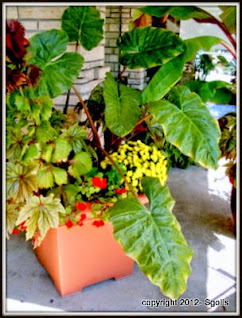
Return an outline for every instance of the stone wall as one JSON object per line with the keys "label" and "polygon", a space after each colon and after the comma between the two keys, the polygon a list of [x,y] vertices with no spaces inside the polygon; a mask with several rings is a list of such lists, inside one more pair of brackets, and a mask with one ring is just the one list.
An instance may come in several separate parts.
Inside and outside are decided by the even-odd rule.
{"label": "stone wall", "polygon": [[[6,6],[6,19],[16,19],[21,22],[25,29],[25,35],[28,39],[35,34],[47,30],[55,28],[56,29],[61,29],[61,17],[64,11],[68,7],[60,5],[56,6],[45,6],[47,5],[39,6]],[[75,83],[75,85],[84,100],[88,98],[92,89],[99,83],[105,79],[105,73],[111,70],[109,67],[105,65],[105,37],[99,44],[98,46],[90,51],[87,51],[82,48],[79,49],[79,53],[82,54],[85,60],[83,67],[78,78]],[[56,107],[64,107],[66,99],[66,94],[58,96],[53,100]],[[71,92],[69,103],[70,106],[74,106],[79,102],[75,94]],[[105,7],[100,5],[99,9],[101,14],[101,18],[105,19]],[[75,44],[68,44],[68,52],[75,52]]]}
{"label": "stone wall", "polygon": [[[119,63],[119,51],[116,45],[116,41],[120,35],[129,30],[129,24],[131,21],[134,10],[139,6],[106,6],[106,16],[105,33],[106,37],[105,48],[105,64],[109,66],[114,77],[117,77],[119,73],[123,68]],[[147,73],[145,69],[141,69],[131,70],[127,69],[123,74],[127,79],[129,87],[130,86],[141,90],[147,85],[146,78]]]}

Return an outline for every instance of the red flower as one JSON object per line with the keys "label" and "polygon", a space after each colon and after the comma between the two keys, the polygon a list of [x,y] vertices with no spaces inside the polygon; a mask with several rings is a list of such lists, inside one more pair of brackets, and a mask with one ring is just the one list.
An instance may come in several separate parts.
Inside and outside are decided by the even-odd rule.
{"label": "red flower", "polygon": [[87,208],[87,205],[83,202],[76,202],[76,204],[75,205],[78,210],[83,211]]}
{"label": "red flower", "polygon": [[80,219],[77,223],[77,225],[82,226],[83,224],[82,220]]}
{"label": "red flower", "polygon": [[16,227],[12,232],[13,235],[15,235],[19,234],[19,231]]}
{"label": "red flower", "polygon": [[91,224],[97,227],[103,226],[104,225],[104,221],[102,220],[96,220]]}
{"label": "red flower", "polygon": [[25,231],[27,228],[27,226],[25,226],[25,222],[27,221],[23,221],[20,225],[20,229],[23,231]]}
{"label": "red flower", "polygon": [[86,214],[84,213],[82,213],[80,219],[82,222],[85,218],[86,220]]}
{"label": "red flower", "polygon": [[126,193],[126,188],[124,187],[120,189],[115,189],[116,194],[121,194]]}
{"label": "red flower", "polygon": [[92,182],[93,186],[100,187],[98,188],[103,189],[107,187],[107,178],[104,178],[102,179],[98,177],[94,177],[93,179],[92,177]]}
{"label": "red flower", "polygon": [[74,223],[70,220],[68,220],[65,224],[67,228],[70,228],[74,226]]}

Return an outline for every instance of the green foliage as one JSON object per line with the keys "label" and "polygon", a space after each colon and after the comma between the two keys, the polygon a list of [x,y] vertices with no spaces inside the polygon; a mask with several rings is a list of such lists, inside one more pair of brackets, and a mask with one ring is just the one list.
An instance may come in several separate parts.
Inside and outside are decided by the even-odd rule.
{"label": "green foliage", "polygon": [[236,113],[232,112],[225,115],[219,119],[219,123],[221,130],[221,137],[219,142],[219,146],[221,151],[221,157],[223,157],[229,160],[235,161],[236,159]]}
{"label": "green foliage", "polygon": [[53,197],[53,194],[48,195],[50,196],[45,197],[41,195],[40,197],[36,196],[31,196],[25,205],[20,211],[16,224],[17,225],[21,224],[24,221],[26,221],[27,230],[26,235],[26,240],[31,239],[36,231],[37,227],[38,227],[41,237],[43,240],[49,228],[56,227],[58,226],[59,213],[65,213],[65,210],[59,199]]}
{"label": "green foliage", "polygon": [[140,110],[139,106],[140,102],[140,93],[134,89],[126,86],[122,84],[117,83],[110,73],[108,73],[104,84],[104,94],[103,92],[105,103],[105,121],[107,126],[112,132],[118,136],[123,136],[129,133],[134,127],[138,120],[140,116]]}
{"label": "green foliage", "polygon": [[[53,108],[52,98],[68,91],[79,74],[84,60],[79,53],[66,53],[67,41],[74,41],[87,51],[93,48],[102,40],[103,21],[97,9],[85,6],[73,6],[66,9],[62,18],[62,30],[52,30],[37,34],[30,39],[30,45],[26,47],[27,55],[17,64],[8,60],[7,74],[12,76],[17,69],[27,80],[26,84],[15,82],[12,78],[8,86],[7,103],[7,184],[8,206],[7,229],[8,233],[24,221],[27,227],[26,239],[35,238],[40,235],[42,240],[49,229],[70,220],[76,224],[81,203],[88,201],[96,202],[92,210],[94,218],[107,220],[107,212],[110,206],[110,219],[114,228],[114,234],[126,253],[136,260],[142,270],[154,284],[158,285],[166,296],[177,299],[185,290],[187,278],[190,273],[191,250],[181,232],[179,224],[171,212],[174,202],[167,187],[163,186],[167,176],[167,160],[161,150],[163,145],[171,158],[183,165],[189,164],[185,159],[194,160],[208,168],[216,168],[220,153],[218,145],[220,134],[218,124],[210,115],[202,100],[221,100],[230,88],[220,82],[199,85],[195,83],[185,84],[201,95],[202,99],[187,87],[183,86],[174,87],[182,77],[185,63],[193,60],[199,50],[210,50],[212,46],[219,43],[222,39],[206,36],[182,41],[178,36],[169,31],[152,27],[140,27],[124,33],[118,40],[118,47],[121,51],[120,62],[129,68],[160,66],[159,70],[142,92],[126,86],[121,76],[116,80],[108,72],[105,82],[95,88],[87,102],[87,106],[98,132],[104,135],[104,142],[111,156],[118,164],[131,186],[146,193],[150,202],[150,210],[146,209],[134,198],[122,178],[99,150],[96,134],[88,134],[92,124],[90,119],[77,122],[77,111],[73,117],[70,113],[64,114]],[[163,7],[148,7],[141,9],[157,17],[163,17],[166,13],[177,19],[211,19],[211,15],[194,6],[167,6]],[[153,144],[141,146],[140,136],[151,137]],[[232,156],[234,144],[224,140],[223,145]],[[152,132],[148,120],[154,120],[157,130]],[[83,103],[79,103],[76,108],[81,119]],[[32,80],[28,77],[32,69],[36,73]],[[138,187],[141,178],[146,175],[142,185]],[[231,131],[226,131],[226,138],[230,138]],[[164,140],[160,139],[160,132],[165,134]],[[143,21],[143,25],[150,23],[150,19]],[[131,138],[136,138],[134,143],[130,142]],[[15,210],[21,209],[17,214]],[[224,24],[226,19],[224,12]]]}
{"label": "green foliage", "polygon": [[159,286],[163,294],[173,299],[178,298],[186,289],[186,282],[191,270],[189,264],[193,254],[181,232],[180,226],[172,212],[174,201],[170,194],[168,187],[163,187],[157,178],[145,177],[142,184],[145,192],[149,199],[150,205],[150,211],[135,199],[129,199],[119,200],[114,207],[109,210],[110,215],[109,219],[113,226],[114,230],[114,236],[122,246],[126,254],[135,260],[143,272],[154,284]]}
{"label": "green foliage", "polygon": [[53,98],[68,91],[72,84],[79,74],[84,60],[80,54],[76,53],[64,53],[68,43],[68,36],[63,30],[52,30],[34,35],[30,40],[30,45],[27,50],[27,54],[25,59],[27,63],[37,65],[42,69],[41,78],[38,86],[35,91],[35,95],[48,95]]}
{"label": "green foliage", "polygon": [[73,159],[71,161],[71,165],[68,170],[69,173],[74,177],[78,179],[80,175],[83,175],[88,173],[92,168],[92,162],[91,158],[89,154],[85,152],[79,152],[79,153],[75,155]]}
{"label": "green foliage", "polygon": [[219,8],[223,11],[220,15],[220,17],[224,23],[231,34],[235,34],[236,32],[236,6],[219,6]]}
{"label": "green foliage", "polygon": [[88,110],[91,116],[94,121],[99,120],[103,120],[104,114],[105,104],[103,94],[104,86],[103,88],[103,83],[100,83],[92,90],[89,99],[87,100],[87,104]]}
{"label": "green foliage", "polygon": [[11,234],[14,228],[15,228],[16,222],[17,219],[19,214],[19,210],[21,205],[12,203],[7,203],[6,210],[6,224],[7,238],[10,236],[7,234]]}
{"label": "green foliage", "polygon": [[69,155],[71,151],[71,146],[68,141],[67,139],[64,139],[60,137],[59,138],[55,140],[55,146],[52,158],[52,162],[54,163],[62,161],[66,161],[67,160]]}
{"label": "green foliage", "polygon": [[183,56],[178,56],[161,67],[159,69],[145,88],[142,92],[141,97],[142,104],[153,101],[157,101],[163,98],[170,90],[180,79],[182,75],[183,70],[185,63]]}
{"label": "green foliage", "polygon": [[158,123],[162,125],[167,141],[176,146],[181,152],[190,157],[196,162],[207,168],[217,168],[218,164],[217,164],[220,154],[218,143],[220,136],[220,131],[217,121],[211,116],[209,111],[197,94],[193,93],[186,87],[181,86],[179,87],[173,88],[168,100],[163,100],[149,104],[149,111],[154,116]]}
{"label": "green foliage", "polygon": [[38,165],[31,165],[26,166],[18,164],[11,162],[7,162],[6,172],[7,194],[8,198],[12,198],[16,200],[16,202],[23,202],[33,195],[33,191],[37,191],[38,186],[37,183],[37,173]]}
{"label": "green foliage", "polygon": [[62,132],[61,137],[66,140],[67,140],[72,150],[76,153],[80,152],[82,150],[83,146],[83,138],[86,138],[88,134],[88,131],[78,126],[78,123],[77,123],[67,128],[69,129],[63,129]]}
{"label": "green foliage", "polygon": [[120,63],[130,68],[131,69],[141,67],[148,68],[164,64],[184,51],[185,46],[181,39],[174,33],[168,30],[151,27],[145,27],[143,28],[136,28],[131,31],[124,33],[119,39],[117,43],[118,46],[121,51],[120,59]]}
{"label": "green foliage", "polygon": [[184,53],[183,53],[162,66],[159,69],[145,88],[142,92],[141,97],[142,104],[153,101],[157,101],[164,97],[177,82],[181,79],[185,63],[194,59],[197,52],[202,49],[207,50],[211,49],[212,46],[219,43],[221,39],[211,36],[204,36],[200,37],[186,40],[184,42],[186,46]]}
{"label": "green foliage", "polygon": [[70,42],[79,41],[86,50],[90,50],[95,47],[99,44],[103,37],[103,26],[104,20],[100,19],[100,15],[99,11],[95,8],[90,6],[91,7],[83,6],[72,6],[67,8],[64,12],[62,16],[62,29],[68,34]]}
{"label": "green foliage", "polygon": [[174,17],[181,20],[187,20],[193,18],[201,19],[205,18],[209,18],[209,16],[206,12],[199,8],[195,6],[147,6],[140,9],[143,12],[160,18],[164,16],[165,14],[169,14]]}
{"label": "green foliage", "polygon": [[219,104],[228,104],[234,99],[235,95],[232,89],[232,85],[226,82],[222,81],[212,81],[208,82],[197,80],[198,81],[185,82],[184,85],[188,87],[191,91],[197,93],[201,98],[204,103],[208,102],[213,102]]}

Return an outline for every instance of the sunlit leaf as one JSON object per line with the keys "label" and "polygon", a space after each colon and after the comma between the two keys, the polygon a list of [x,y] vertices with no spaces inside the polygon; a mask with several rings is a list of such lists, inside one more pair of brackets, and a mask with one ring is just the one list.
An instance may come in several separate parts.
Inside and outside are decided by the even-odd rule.
{"label": "sunlit leaf", "polygon": [[26,204],[20,211],[16,224],[20,224],[24,221],[26,221],[27,228],[26,237],[27,240],[32,238],[38,227],[41,235],[41,239],[45,239],[44,238],[49,228],[57,227],[59,222],[58,223],[59,218],[58,217],[59,213],[65,213],[65,210],[59,199],[55,198],[53,194],[48,195],[50,196],[45,197],[41,195],[39,196],[41,197],[35,196],[30,197]]}
{"label": "sunlit leaf", "polygon": [[71,161],[72,163],[68,170],[69,173],[73,176],[77,178],[81,175],[83,175],[89,172],[92,168],[92,162],[91,158],[89,154],[85,152],[81,152],[77,154],[76,154],[72,160]]}
{"label": "sunlit leaf", "polygon": [[6,168],[7,193],[8,197],[16,199],[17,202],[22,202],[27,199],[33,195],[33,191],[37,191],[37,174],[38,166],[30,164],[27,166],[20,164],[15,164],[11,162],[8,162]]}
{"label": "sunlit leaf", "polygon": [[197,94],[193,93],[186,87],[182,86],[173,88],[169,100],[165,100],[149,103],[149,111],[160,125],[162,125],[167,141],[175,146],[184,154],[190,157],[196,162],[207,168],[217,168],[220,151],[218,145],[220,134],[218,123],[211,115],[208,109]]}
{"label": "sunlit leaf", "polygon": [[152,283],[159,286],[163,294],[173,299],[177,298],[185,292],[187,279],[191,271],[189,264],[193,254],[186,241],[183,235],[179,224],[172,212],[174,201],[168,188],[161,185],[158,178],[147,177],[143,179],[142,185],[145,193],[149,197],[150,206],[149,210],[137,200],[128,198],[118,201],[109,211],[110,216],[109,220],[112,224],[114,231],[114,236],[121,245],[126,254],[137,262],[138,265],[145,275],[150,279]]}

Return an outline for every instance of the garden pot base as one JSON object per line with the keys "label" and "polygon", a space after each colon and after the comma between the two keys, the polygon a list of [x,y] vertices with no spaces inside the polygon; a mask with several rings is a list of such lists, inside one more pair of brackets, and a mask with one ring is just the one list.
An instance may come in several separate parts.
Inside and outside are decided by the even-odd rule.
{"label": "garden pot base", "polygon": [[106,222],[104,226],[98,228],[92,225],[93,220],[90,219],[85,221],[83,226],[75,226],[69,230],[64,226],[60,226],[49,230],[41,245],[35,249],[36,255],[40,263],[44,266],[54,283],[61,296],[67,296],[82,290],[85,287],[103,281],[111,279],[119,279],[131,275],[133,271],[134,261],[125,255],[120,245],[113,237],[113,230],[110,223]]}

